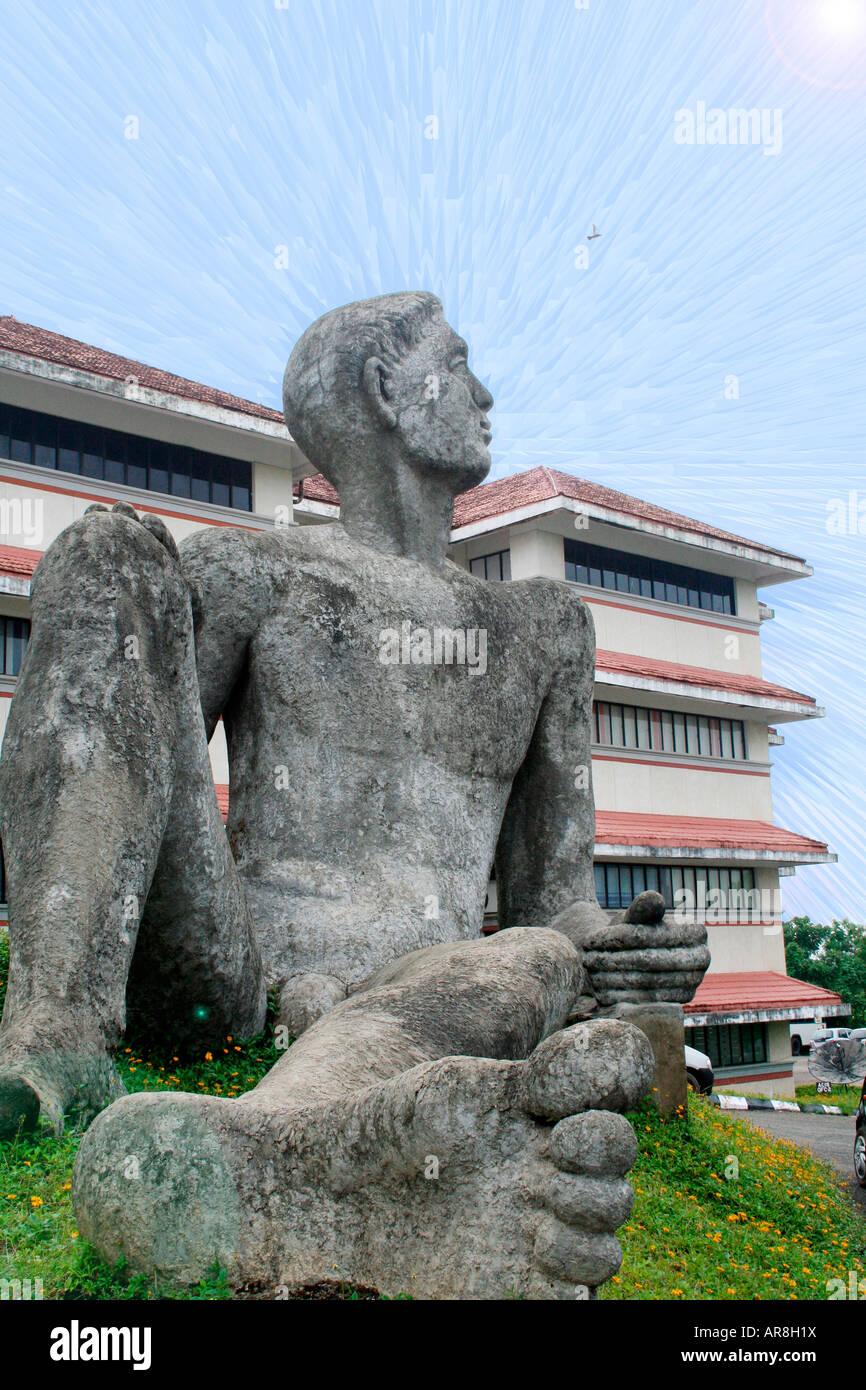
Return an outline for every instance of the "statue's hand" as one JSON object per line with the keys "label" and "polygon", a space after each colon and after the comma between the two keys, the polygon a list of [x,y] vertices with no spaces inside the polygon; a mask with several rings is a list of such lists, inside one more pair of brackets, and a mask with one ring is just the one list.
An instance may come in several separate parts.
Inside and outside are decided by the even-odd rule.
{"label": "statue's hand", "polygon": [[553,928],[563,931],[584,954],[584,963],[596,1000],[604,1007],[623,1002],[690,1002],[710,963],[705,925],[664,915],[664,903],[659,894],[645,893],[636,898],[626,911],[613,920],[595,903],[575,903],[550,923]]}

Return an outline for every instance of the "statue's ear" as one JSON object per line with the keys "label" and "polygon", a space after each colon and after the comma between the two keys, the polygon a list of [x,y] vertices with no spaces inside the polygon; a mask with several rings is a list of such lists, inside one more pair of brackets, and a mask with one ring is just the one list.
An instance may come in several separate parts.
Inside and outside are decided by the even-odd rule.
{"label": "statue's ear", "polygon": [[397,416],[390,404],[389,372],[385,363],[377,357],[369,357],[365,363],[363,373],[364,388],[376,415],[382,424],[389,430],[394,429],[397,423]]}

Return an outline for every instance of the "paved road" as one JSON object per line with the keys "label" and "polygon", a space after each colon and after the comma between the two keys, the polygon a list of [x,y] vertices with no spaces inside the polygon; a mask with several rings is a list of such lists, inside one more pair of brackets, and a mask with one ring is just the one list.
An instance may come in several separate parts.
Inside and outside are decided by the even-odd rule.
{"label": "paved road", "polygon": [[775,1137],[786,1139],[810,1150],[817,1157],[832,1165],[846,1179],[849,1192],[862,1214],[866,1217],[866,1189],[860,1188],[852,1177],[852,1157],[854,1137],[854,1117],[817,1115],[779,1111],[748,1111],[735,1113],[737,1118],[765,1131]]}

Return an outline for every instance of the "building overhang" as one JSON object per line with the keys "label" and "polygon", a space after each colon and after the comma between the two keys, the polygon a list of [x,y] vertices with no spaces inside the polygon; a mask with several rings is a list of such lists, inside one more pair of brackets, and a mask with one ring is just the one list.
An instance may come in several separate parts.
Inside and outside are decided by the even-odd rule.
{"label": "building overhang", "polygon": [[733,973],[711,972],[705,975],[692,1001],[684,1006],[685,1022],[692,1026],[713,1026],[738,1023],[792,1021],[808,1021],[851,1014],[850,1006],[837,993],[774,971]]}
{"label": "building overhang", "polygon": [[639,862],[774,865],[836,863],[837,856],[829,853],[825,844],[766,822],[727,819],[662,815],[596,810],[595,858]]}
{"label": "building overhang", "polygon": [[[730,539],[613,510],[592,502],[559,496],[525,504],[489,517],[482,517],[452,530],[451,543],[456,544],[490,533],[509,530],[530,522],[559,534],[610,548],[625,548],[657,558],[704,568],[749,580],[759,587],[811,576],[814,569],[797,557],[785,555],[744,540]],[[507,540],[496,544],[495,549],[506,548]],[[576,518],[585,523],[576,527]]]}
{"label": "building overhang", "polygon": [[822,717],[825,711],[809,696],[748,673],[691,666],[650,657],[601,649],[596,652],[596,692],[609,690],[612,694],[600,696],[621,702],[623,689],[629,691],[629,700],[640,705],[650,705],[660,697],[675,707],[686,707],[690,702],[699,701],[703,713],[719,713],[725,717],[776,717],[782,722],[796,719]]}
{"label": "building overhang", "polygon": [[8,404],[240,459],[290,470],[294,478],[310,475],[311,467],[274,412],[252,414],[141,385],[133,377],[121,380],[0,348],[0,397]]}
{"label": "building overhang", "polygon": [[[791,1022],[802,1021],[815,1022],[815,1006],[801,1005],[781,1005],[769,1008],[736,1008],[696,1013],[686,1012],[684,1022],[686,1027],[704,1027],[757,1022]],[[851,1012],[851,1005],[840,1002],[821,1007],[821,1018],[849,1016]],[[693,1006],[684,1006],[688,1011]]]}

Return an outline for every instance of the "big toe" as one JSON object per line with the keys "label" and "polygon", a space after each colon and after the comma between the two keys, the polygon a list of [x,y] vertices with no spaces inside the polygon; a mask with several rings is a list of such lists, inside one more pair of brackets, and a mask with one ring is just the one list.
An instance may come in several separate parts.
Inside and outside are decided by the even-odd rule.
{"label": "big toe", "polygon": [[73,1168],[72,1195],[80,1231],[111,1264],[123,1257],[132,1269],[162,1275],[183,1284],[196,1283],[216,1265],[228,1268],[236,1252],[239,1221],[238,1196],[219,1142],[209,1127],[199,1097],[138,1095],[122,1099],[100,1114],[84,1136]]}
{"label": "big toe", "polygon": [[600,1019],[582,1023],[552,1035],[539,1045],[523,1066],[524,1105],[530,1114],[551,1121],[588,1110],[622,1111],[631,1108],[650,1088],[654,1067],[654,1059],[649,1040],[639,1028],[620,1020]]}

